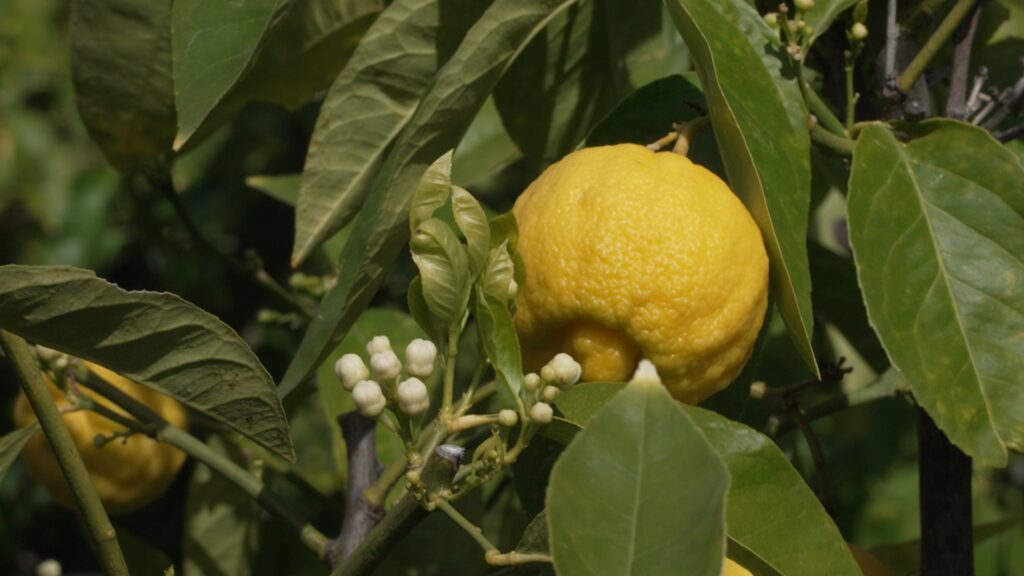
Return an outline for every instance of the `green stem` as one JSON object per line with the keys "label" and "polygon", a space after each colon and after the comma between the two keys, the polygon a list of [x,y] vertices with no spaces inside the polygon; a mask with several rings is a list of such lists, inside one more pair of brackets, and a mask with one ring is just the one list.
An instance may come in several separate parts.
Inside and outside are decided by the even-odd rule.
{"label": "green stem", "polygon": [[94,543],[104,572],[109,575],[118,576],[129,574],[116,534],[97,492],[90,479],[88,471],[63,420],[61,413],[57,408],[28,345],[21,337],[0,330],[0,345],[13,365],[21,381],[24,392],[47,438]]}
{"label": "green stem", "polygon": [[398,457],[387,465],[376,481],[363,492],[363,497],[371,504],[381,508],[385,508],[385,500],[393,487],[400,480],[407,470],[407,459],[403,457]]}
{"label": "green stem", "polygon": [[819,125],[815,125],[810,132],[812,141],[828,149],[838,155],[843,156],[851,156],[853,152],[855,141],[841,136],[836,135],[826,130]]}
{"label": "green stem", "polygon": [[965,17],[969,14],[977,0],[958,0],[921,49],[898,77],[898,88],[903,94],[908,93],[935,56],[952,35]]}
{"label": "green stem", "polygon": [[443,386],[443,397],[441,411],[442,418],[450,414],[451,407],[453,402],[456,361],[458,350],[460,331],[458,326],[452,325],[449,329]]}
{"label": "green stem", "polygon": [[810,111],[815,115],[819,122],[819,124],[837,136],[846,137],[850,136],[843,124],[819,95],[808,85],[806,85],[806,94]]}
{"label": "green stem", "polygon": [[320,558],[324,558],[327,538],[313,526],[295,514],[292,509],[267,488],[260,479],[185,431],[170,424],[147,406],[118,388],[99,378],[90,378],[86,385],[118,405],[146,426],[155,430],[155,439],[178,448],[223,477],[259,503],[266,511],[280,519],[297,533],[303,544]]}
{"label": "green stem", "polygon": [[448,502],[444,500],[437,501],[437,508],[444,512],[448,516],[478,543],[485,552],[499,552],[498,548],[485,537],[481,529],[466,518],[459,512]]}
{"label": "green stem", "polygon": [[850,136],[850,129],[855,122],[855,111],[857,96],[854,90],[854,67],[857,54],[854,52],[847,52],[845,65],[846,111],[846,122],[845,120],[846,135]]}
{"label": "green stem", "polygon": [[359,545],[353,553],[344,559],[340,565],[332,572],[330,576],[359,576],[371,573],[394,543],[414,528],[428,513],[412,495],[406,495],[388,512],[382,520]]}

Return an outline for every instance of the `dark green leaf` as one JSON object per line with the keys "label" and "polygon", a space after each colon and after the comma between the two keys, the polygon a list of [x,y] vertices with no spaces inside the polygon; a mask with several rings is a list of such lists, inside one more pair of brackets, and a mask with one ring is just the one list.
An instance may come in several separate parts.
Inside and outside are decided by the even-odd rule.
{"label": "dark green leaf", "polygon": [[320,313],[313,319],[281,384],[281,393],[286,394],[302,382],[336,343],[370,300],[384,279],[384,271],[395,259],[408,239],[407,217],[411,197],[425,171],[440,155],[454,147],[517,51],[555,15],[572,4],[575,0],[497,0],[466,35],[458,50],[441,70],[391,153],[361,213],[366,217],[357,219],[353,235],[343,252],[338,281],[321,303]]}
{"label": "dark green leaf", "polygon": [[488,359],[495,370],[498,380],[514,397],[518,396],[522,386],[522,359],[520,345],[511,314],[505,301],[488,294],[478,289],[476,295],[476,319],[480,338]]}
{"label": "dark green leaf", "polygon": [[679,73],[690,68],[690,57],[685,45],[673,25],[663,2],[629,2],[605,1],[604,6],[609,27],[608,39],[609,47],[614,58],[621,59],[625,65],[630,85],[634,87],[641,87],[660,78]]}
{"label": "dark green leaf", "polygon": [[815,0],[813,8],[804,14],[804,19],[807,24],[812,27],[812,41],[826,31],[840,13],[841,13],[861,0]]}
{"label": "dark green leaf", "polygon": [[[201,463],[195,467],[190,479],[185,507],[185,522],[183,548],[183,568],[186,573],[208,576],[229,576],[252,573],[258,544],[259,526],[262,515],[260,505],[236,487]],[[220,437],[213,436],[208,443],[225,458],[244,466],[244,460],[238,452]]]}
{"label": "dark green leaf", "polygon": [[72,60],[71,69],[79,111],[86,126],[110,162],[119,170],[130,171],[138,168],[140,163],[157,157],[169,151],[176,131],[174,92],[171,69],[171,0],[74,0],[71,5],[70,38]]}
{"label": "dark green leaf", "polygon": [[883,372],[889,365],[889,360],[874,331],[869,324],[862,294],[857,281],[855,266],[850,258],[841,256],[815,243],[810,243],[809,249],[812,280],[816,288],[815,306],[820,316],[825,320],[834,324],[855,349],[867,360],[873,370],[879,373]]}
{"label": "dark green leaf", "polygon": [[178,114],[178,131],[174,143],[174,150],[180,149],[206,120],[208,116],[242,77],[253,63],[259,43],[269,27],[276,4],[276,0],[240,0],[233,2],[208,2],[204,0],[176,0],[173,5],[173,70],[175,101]]}
{"label": "dark green leaf", "polygon": [[731,186],[747,206],[762,231],[771,265],[771,283],[774,299],[805,362],[815,375],[818,369],[811,343],[813,319],[810,294],[811,288],[806,247],[810,178],[808,116],[790,67],[772,32],[753,7],[741,0],[668,0],[670,12],[694,59]]}
{"label": "dark green leaf", "polygon": [[628,386],[593,417],[570,444],[553,468],[547,499],[547,509],[551,549],[557,571],[563,575],[610,574],[676,575],[683,565],[689,575],[720,576],[725,548],[725,496],[729,486],[729,473],[700,430],[660,384],[635,383]]}
{"label": "dark green leaf", "polygon": [[0,327],[29,340],[94,362],[164,393],[232,428],[285,459],[294,459],[286,418],[270,377],[250,348],[232,329],[213,316],[172,294],[123,290],[95,276],[93,272],[69,267],[40,267],[9,265],[0,267]]}
{"label": "dark green leaf", "polygon": [[7,473],[25,445],[34,434],[39,429],[40,425],[38,421],[34,421],[26,426],[0,437],[0,482],[2,482]]}
{"label": "dark green leaf", "polygon": [[727,523],[729,537],[741,545],[779,573],[788,576],[816,576],[822,574],[838,576],[859,576],[860,572],[839,531],[813,493],[777,446],[767,437],[745,426],[698,407],[685,406],[686,412],[703,431],[708,440],[727,465],[732,479],[727,499],[728,504]]}
{"label": "dark green leaf", "polygon": [[256,189],[281,202],[294,207],[298,194],[300,175],[296,174],[287,174],[289,175],[267,176],[253,176],[246,178],[246,185]]}
{"label": "dark green leaf", "polygon": [[569,420],[581,426],[585,425],[595,413],[625,387],[625,383],[617,382],[588,382],[576,386],[566,393],[561,394],[556,400],[557,407],[565,416]]}
{"label": "dark green leaf", "polygon": [[521,553],[548,554],[550,550],[546,511],[540,511],[533,519],[523,532],[522,537],[516,546],[515,551]]}
{"label": "dark green leaf", "polygon": [[494,99],[508,132],[534,168],[541,168],[573,150],[583,139],[592,124],[606,112],[625,92],[626,78],[620,62],[611,61],[609,43],[609,25],[604,7],[607,0],[593,0],[575,5],[554,17],[543,31],[535,37],[517,57],[498,85]]}
{"label": "dark green leaf", "polygon": [[421,223],[412,238],[410,244],[413,259],[419,269],[423,287],[423,295],[432,313],[447,324],[452,325],[460,322],[467,305],[471,286],[469,275],[466,251],[452,230],[442,221],[432,218]]}
{"label": "dark green leaf", "polygon": [[[921,543],[919,538],[907,541],[882,545],[870,548],[869,553],[897,574],[919,574],[921,570]],[[975,547],[1004,532],[1018,528],[1024,521],[1024,516],[1020,515],[1013,517],[974,526],[972,534]]]}
{"label": "dark green leaf", "polygon": [[1005,466],[1009,449],[1024,450],[1024,309],[1024,220],[1024,169],[1014,156],[982,129],[953,121],[932,120],[912,129],[917,139],[903,146],[884,125],[871,125],[862,132],[855,149],[848,201],[850,236],[868,314],[894,365],[908,381],[915,397],[954,444],[986,466]]}
{"label": "dark green leaf", "polygon": [[497,175],[502,169],[521,157],[521,153],[508,134],[502,122],[492,97],[487,100],[460,142],[455,154],[452,177],[455,181],[467,186],[472,186],[486,182]]}
{"label": "dark green leaf", "polygon": [[395,0],[377,19],[366,33],[348,64],[334,82],[323,105],[309,146],[296,214],[296,234],[292,255],[293,266],[301,263],[314,249],[355,216],[382,169],[387,154],[394,140],[412,118],[422,95],[439,69],[451,54],[453,41],[457,42],[488,3],[480,0]]}

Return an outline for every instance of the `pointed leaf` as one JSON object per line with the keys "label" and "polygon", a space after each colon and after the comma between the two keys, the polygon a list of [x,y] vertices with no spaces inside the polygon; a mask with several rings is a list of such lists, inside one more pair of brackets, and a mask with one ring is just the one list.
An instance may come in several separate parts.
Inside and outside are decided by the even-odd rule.
{"label": "pointed leaf", "polygon": [[514,326],[512,316],[508,309],[507,304],[499,299],[478,290],[476,297],[476,319],[481,341],[488,359],[495,370],[498,381],[516,398],[522,387],[522,368],[521,351],[517,333]]}
{"label": "pointed leaf", "polygon": [[1,437],[0,438],[0,484],[3,480],[23,448],[40,427],[39,421],[35,420],[33,422],[22,428],[13,431]]}
{"label": "pointed leaf", "polygon": [[423,222],[433,217],[434,213],[446,203],[451,195],[451,176],[453,151],[448,151],[434,162],[423,175],[417,188],[413,195],[409,218],[410,232],[414,233]]}
{"label": "pointed leaf", "polygon": [[430,219],[421,224],[412,238],[410,245],[413,259],[419,269],[423,285],[423,295],[432,313],[449,325],[457,323],[466,309],[470,290],[466,251],[450,228],[440,220]]}
{"label": "pointed leaf", "polygon": [[238,0],[234,2],[209,2],[205,0],[176,0],[173,5],[173,72],[176,108],[178,112],[178,132],[174,142],[174,149],[179,150],[197,130],[253,63],[260,41],[270,25],[277,0]]}
{"label": "pointed leaf", "polygon": [[307,259],[314,249],[355,216],[373,184],[395,139],[413,116],[422,95],[439,69],[451,54],[451,41],[463,35],[487,3],[479,0],[397,0],[385,9],[366,33],[349,62],[334,82],[321,109],[307,155],[296,213],[296,233],[292,256],[293,266]]}
{"label": "pointed leaf", "polygon": [[719,147],[731,187],[744,202],[762,231],[771,265],[771,283],[774,299],[807,366],[816,376],[819,372],[811,344],[813,318],[810,294],[811,289],[806,248],[810,179],[808,116],[797,85],[772,32],[752,6],[742,0],[668,0],[668,5],[676,25],[693,56],[704,91]]}
{"label": "pointed leaf", "polygon": [[78,109],[87,128],[111,163],[121,171],[133,171],[140,163],[170,151],[176,128],[173,86],[171,72],[171,0],[74,0],[71,5],[70,38],[72,75]]}
{"label": "pointed leaf", "polygon": [[457,186],[452,186],[452,209],[455,220],[467,241],[467,251],[469,258],[470,275],[475,278],[482,271],[488,260],[490,237],[490,231],[487,218],[479,202],[466,190]]}
{"label": "pointed leaf", "polygon": [[725,548],[725,496],[730,484],[728,471],[700,430],[660,384],[638,383],[629,385],[594,416],[568,446],[553,468],[546,501],[551,549],[556,570],[563,575],[675,575],[685,565],[687,575],[720,576]]}
{"label": "pointed leaf", "polygon": [[503,303],[508,303],[510,296],[510,285],[514,278],[515,267],[508,248],[508,240],[491,250],[487,266],[480,281],[480,287],[483,293],[494,298]]}
{"label": "pointed leaf", "polygon": [[0,327],[33,342],[89,360],[168,395],[234,429],[285,459],[294,459],[285,415],[269,375],[249,347],[232,329],[213,316],[172,294],[138,291],[126,291],[95,276],[91,271],[67,267],[41,267],[10,265],[0,267]]}
{"label": "pointed leaf", "polygon": [[908,382],[916,398],[952,442],[983,465],[1005,466],[1009,449],[1024,450],[1024,322],[1024,190],[1024,168],[1010,152],[981,129],[952,121],[930,120],[911,131],[918,138],[903,146],[884,125],[874,124],[862,131],[855,149],[848,201],[850,238],[869,316],[893,363]]}
{"label": "pointed leaf", "polygon": [[418,275],[411,282],[407,292],[407,304],[411,315],[416,322],[439,348],[447,342],[447,325],[431,314],[429,307],[423,293],[422,277]]}
{"label": "pointed leaf", "polygon": [[294,206],[297,198],[299,185],[300,175],[296,174],[287,174],[289,175],[261,176],[253,176],[246,178],[246,185],[256,189],[281,202],[290,206]]}
{"label": "pointed leaf", "polygon": [[814,5],[811,9],[804,14],[804,19],[807,24],[812,27],[812,41],[824,33],[837,17],[844,11],[860,1],[861,0],[815,0]]}
{"label": "pointed leaf", "polygon": [[320,311],[310,324],[302,342],[279,388],[281,394],[286,394],[304,381],[319,362],[340,339],[359,313],[368,303],[384,279],[384,271],[395,259],[408,239],[406,222],[411,198],[424,172],[444,151],[453,149],[516,52],[555,15],[572,4],[575,0],[497,0],[468,32],[458,50],[439,73],[393,150],[361,212],[365,217],[357,219],[353,235],[346,245],[337,282],[321,303]]}

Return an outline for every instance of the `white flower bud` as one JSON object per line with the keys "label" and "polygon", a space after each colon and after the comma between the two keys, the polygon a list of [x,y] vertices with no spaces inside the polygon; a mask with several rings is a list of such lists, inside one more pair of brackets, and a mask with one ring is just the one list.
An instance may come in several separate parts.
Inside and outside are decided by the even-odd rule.
{"label": "white flower bud", "polygon": [[62,576],[62,565],[56,559],[48,559],[42,561],[36,565],[36,569],[35,572],[36,576]]}
{"label": "white flower bud", "polygon": [[814,0],[794,0],[794,4],[797,11],[802,12],[806,12],[812,9],[815,5]]}
{"label": "white flower bud", "polygon": [[541,378],[535,373],[527,373],[524,378],[524,386],[527,391],[531,391],[535,390],[539,387],[541,382]]}
{"label": "white flower bud", "polygon": [[555,401],[558,396],[561,392],[559,388],[555,386],[548,386],[543,389],[541,395],[542,399],[546,402],[550,403]]}
{"label": "white flower bud", "polygon": [[504,427],[514,427],[518,421],[518,416],[515,411],[508,409],[502,409],[497,415],[497,420],[498,424]]}
{"label": "white flower bud", "polygon": [[371,418],[375,418],[383,412],[387,403],[382,391],[378,383],[371,380],[363,380],[356,384],[352,391],[352,396],[358,410],[363,415]]}
{"label": "white flower bud", "polygon": [[868,29],[864,24],[860,22],[856,22],[850,29],[850,33],[851,37],[857,40],[864,40],[868,35]]}
{"label": "white flower bud", "polygon": [[369,376],[369,371],[362,359],[356,354],[348,353],[339,358],[334,367],[336,374],[341,381],[346,390],[351,391],[359,381],[366,380]]}
{"label": "white flower bud", "polygon": [[414,339],[407,347],[405,351],[406,369],[410,375],[416,376],[422,378],[427,378],[432,374],[437,353],[436,345],[432,341],[423,339]]}
{"label": "white flower bud", "polygon": [[749,395],[751,398],[758,399],[762,399],[766,394],[768,389],[766,383],[762,381],[757,381],[752,383],[750,388]]}
{"label": "white flower bud", "polygon": [[413,377],[400,382],[397,389],[398,404],[401,411],[408,415],[413,416],[424,413],[429,407],[430,403],[429,393],[425,384],[418,378]]}
{"label": "white flower bud", "polygon": [[366,348],[368,353],[371,357],[376,353],[393,350],[389,339],[387,336],[379,335],[371,339]]}
{"label": "white flower bud", "polygon": [[531,420],[538,424],[547,424],[551,422],[553,418],[553,409],[549,404],[542,402],[538,402],[531,407],[530,412],[530,416]]}
{"label": "white flower bud", "polygon": [[555,370],[550,364],[544,365],[540,371],[540,377],[542,381],[549,382],[554,382],[557,377]]}
{"label": "white flower bud", "polygon": [[655,366],[650,360],[642,359],[639,363],[637,368],[632,377],[629,383],[642,383],[661,384],[662,382]]}
{"label": "white flower bud", "polygon": [[370,366],[374,376],[382,380],[391,380],[397,378],[401,372],[402,366],[400,361],[395,353],[391,350],[386,350],[372,354],[370,361]]}
{"label": "white flower bud", "polygon": [[553,370],[553,377],[549,381],[553,382],[561,387],[570,386],[578,382],[581,376],[582,368],[571,356],[565,353],[558,353],[548,364]]}

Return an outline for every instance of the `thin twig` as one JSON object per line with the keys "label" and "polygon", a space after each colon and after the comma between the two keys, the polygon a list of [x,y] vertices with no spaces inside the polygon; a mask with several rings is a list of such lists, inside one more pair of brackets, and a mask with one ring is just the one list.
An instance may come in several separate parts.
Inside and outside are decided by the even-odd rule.
{"label": "thin twig", "polygon": [[129,574],[116,534],[82,459],[44,380],[28,345],[21,337],[0,330],[0,344],[19,377],[24,393],[36,415],[91,536],[104,571],[107,575],[120,576]]}
{"label": "thin twig", "polygon": [[886,38],[884,54],[884,69],[883,74],[884,88],[884,92],[887,97],[892,98],[899,94],[895,91],[896,79],[896,56],[898,48],[900,33],[897,21],[897,0],[888,0],[886,18]]}
{"label": "thin twig", "polygon": [[994,137],[1001,142],[1006,143],[1024,136],[1024,121],[1016,125],[995,134]]}
{"label": "thin twig", "polygon": [[909,92],[935,56],[946,43],[960,24],[979,0],[958,0],[950,11],[912,60],[900,74],[897,83],[898,89],[904,94]]}
{"label": "thin twig", "polygon": [[852,156],[855,142],[849,138],[839,136],[823,128],[819,125],[816,125],[811,129],[810,134],[812,141],[828,150],[836,155],[846,157]]}
{"label": "thin twig", "polygon": [[786,401],[787,412],[792,418],[801,432],[811,454],[819,482],[819,498],[824,508],[831,514],[833,510],[824,452],[820,443],[810,424],[803,414],[796,398],[790,396]]}
{"label": "thin twig", "polygon": [[409,532],[429,514],[411,494],[407,494],[391,509],[355,550],[351,555],[347,556],[339,566],[334,569],[330,576],[358,576],[369,574],[381,561],[394,544]]}
{"label": "thin twig", "polygon": [[961,25],[958,35],[958,39],[955,47],[950,80],[949,96],[946,103],[945,116],[962,120],[966,118],[968,113],[967,100],[967,88],[972,46],[983,4],[979,3],[974,8],[968,21]]}
{"label": "thin twig", "polygon": [[[1024,74],[1022,74],[1011,88],[1005,89],[998,100],[998,107],[995,114],[988,120],[984,123],[983,127],[991,131],[998,127],[1003,120],[1013,112],[1014,108],[1024,93]],[[1021,60],[1022,67],[1024,67],[1024,57]]]}
{"label": "thin twig", "polygon": [[975,77],[973,83],[970,94],[967,100],[966,107],[966,114],[969,116],[974,114],[980,106],[980,99],[983,94],[982,89],[988,77],[988,67],[982,66]]}
{"label": "thin twig", "polygon": [[346,446],[348,465],[348,489],[343,527],[339,538],[328,543],[327,550],[328,560],[333,567],[338,566],[342,559],[350,555],[380,520],[384,512],[384,508],[364,498],[364,491],[373,485],[382,472],[382,466],[376,454],[376,421],[353,411],[341,415],[338,419]]}

